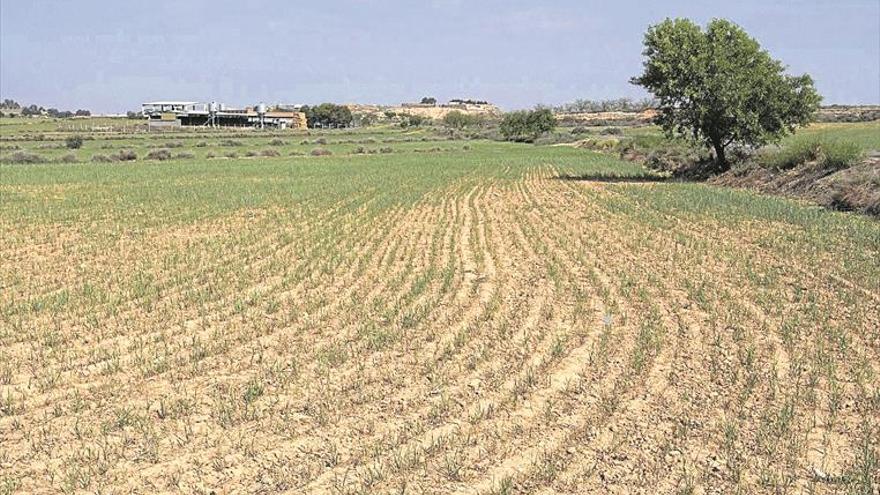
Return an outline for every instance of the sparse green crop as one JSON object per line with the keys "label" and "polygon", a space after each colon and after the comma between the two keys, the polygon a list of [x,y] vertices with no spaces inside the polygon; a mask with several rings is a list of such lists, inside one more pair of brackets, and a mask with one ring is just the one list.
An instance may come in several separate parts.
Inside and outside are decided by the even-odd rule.
{"label": "sparse green crop", "polygon": [[[23,492],[127,492],[288,491],[296,493],[400,493],[417,486],[488,493],[636,492],[648,486],[664,492],[780,493],[807,485],[819,494],[869,490],[876,485],[878,392],[880,225],[870,218],[827,211],[794,201],[701,184],[665,182],[638,164],[582,148],[450,139],[441,130],[374,126],[364,129],[278,134],[216,130],[165,134],[93,134],[78,150],[65,149],[63,131],[46,130],[42,142],[18,131],[1,136],[9,152],[40,153],[41,163],[0,163],[0,490]],[[657,131],[627,129],[613,140]],[[151,160],[151,150],[162,150],[171,160]],[[124,149],[136,159],[111,161]]]}

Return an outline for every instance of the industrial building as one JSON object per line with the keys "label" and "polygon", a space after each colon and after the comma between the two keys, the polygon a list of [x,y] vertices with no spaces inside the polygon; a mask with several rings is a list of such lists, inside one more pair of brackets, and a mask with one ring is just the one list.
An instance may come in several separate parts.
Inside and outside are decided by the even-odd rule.
{"label": "industrial building", "polygon": [[212,102],[208,103],[181,101],[156,101],[142,104],[142,114],[147,118],[150,129],[174,128],[184,126],[217,127],[240,127],[284,129],[289,128],[307,128],[306,115],[302,112],[273,109],[262,103],[254,106],[241,109],[231,108],[221,103]]}

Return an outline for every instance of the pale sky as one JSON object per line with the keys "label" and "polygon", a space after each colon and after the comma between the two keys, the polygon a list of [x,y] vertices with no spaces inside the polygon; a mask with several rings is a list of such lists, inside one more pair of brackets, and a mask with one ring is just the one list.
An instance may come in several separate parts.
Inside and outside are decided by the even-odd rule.
{"label": "pale sky", "polygon": [[462,0],[404,1],[360,0],[336,1],[98,1],[0,0],[0,97],[62,109],[86,108],[99,112],[122,112],[139,108],[141,102],[164,99],[226,102],[230,104],[350,102],[393,104],[432,95],[443,101],[457,97],[489,100],[507,109],[562,103],[579,98],[596,99],[647,96],[627,81],[641,70],[642,35],[648,26],[669,17],[688,17],[702,24],[717,16],[739,23],[794,74],[811,73],[826,103],[880,103],[880,0],[796,1],[764,0],[718,1],[468,1]]}

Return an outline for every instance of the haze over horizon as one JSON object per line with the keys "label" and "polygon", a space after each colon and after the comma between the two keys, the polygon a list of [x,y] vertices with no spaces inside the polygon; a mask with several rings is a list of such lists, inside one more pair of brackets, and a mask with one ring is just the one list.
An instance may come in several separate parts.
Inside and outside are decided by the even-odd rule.
{"label": "haze over horizon", "polygon": [[641,71],[643,35],[648,26],[669,17],[688,17],[703,25],[713,17],[724,17],[738,23],[793,74],[810,73],[826,104],[880,104],[880,2],[874,0],[826,2],[749,0],[721,6],[709,1],[635,2],[561,1],[543,4],[519,1],[488,1],[477,4],[458,0],[435,0],[418,4],[399,1],[346,0],[329,5],[301,2],[266,1],[242,3],[194,2],[18,1],[0,0],[0,97],[62,109],[84,108],[103,113],[138,109],[142,101],[170,99],[225,102],[230,104],[322,102],[396,104],[432,95],[442,102],[454,98],[485,99],[507,109],[562,103],[577,99],[640,98],[648,95],[627,81]]}

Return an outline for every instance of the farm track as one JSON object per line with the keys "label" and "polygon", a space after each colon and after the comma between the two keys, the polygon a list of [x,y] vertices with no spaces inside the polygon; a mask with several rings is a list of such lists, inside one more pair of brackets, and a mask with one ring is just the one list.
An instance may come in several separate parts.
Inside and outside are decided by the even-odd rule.
{"label": "farm track", "polygon": [[[648,202],[638,188],[663,186],[559,180],[566,167],[551,164],[502,169],[496,177],[470,172],[423,193],[412,202],[388,201],[375,189],[350,197],[324,198],[141,233],[157,243],[124,253],[113,240],[76,238],[78,250],[60,250],[53,242],[4,244],[0,254],[16,263],[18,273],[4,267],[0,352],[0,468],[26,492],[87,491],[147,493],[619,493],[840,492],[859,458],[860,432],[878,412],[878,337],[863,330],[879,323],[878,292],[847,272],[847,260],[799,247],[791,238],[767,244],[761,223],[745,228]],[[80,279],[101,280],[100,291],[116,297],[91,299],[78,293],[53,304]],[[836,232],[827,244],[844,247],[848,239]],[[43,272],[47,264],[66,266],[62,275]]]}

